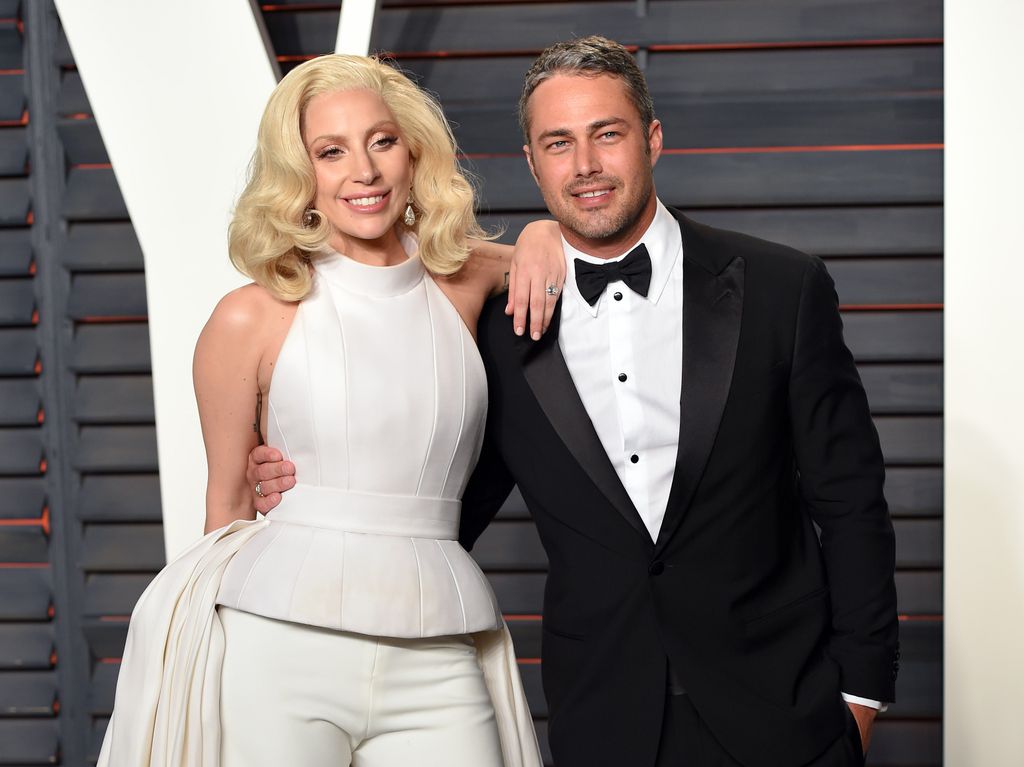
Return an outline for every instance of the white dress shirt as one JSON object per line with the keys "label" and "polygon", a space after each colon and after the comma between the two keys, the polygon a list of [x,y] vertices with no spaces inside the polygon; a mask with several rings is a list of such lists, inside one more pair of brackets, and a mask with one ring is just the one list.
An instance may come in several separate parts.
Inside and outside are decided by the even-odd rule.
{"label": "white dress shirt", "polygon": [[[577,251],[563,237],[562,243],[567,263],[567,276],[563,291],[558,343],[576,388],[616,472],[654,541],[658,539],[675,470],[679,436],[682,363],[683,245],[678,223],[659,200],[653,221],[640,238],[615,258],[601,259]],[[619,261],[642,242],[651,257],[652,275],[647,297],[639,296],[622,282],[610,282],[592,307],[581,295],[576,284],[575,259],[597,264]],[[843,693],[845,701],[885,710],[881,702]]]}
{"label": "white dress shirt", "polygon": [[[601,259],[581,253],[562,239],[567,265],[558,342],[573,380],[607,455],[653,539],[657,539],[664,517],[675,468],[679,434],[682,345],[681,327],[683,294],[682,241],[678,223],[659,200],[654,219],[642,236],[615,258]],[[636,294],[622,282],[609,283],[593,307],[579,294],[575,276],[575,259],[598,264],[620,260],[642,242],[651,257],[652,275],[647,298]]]}

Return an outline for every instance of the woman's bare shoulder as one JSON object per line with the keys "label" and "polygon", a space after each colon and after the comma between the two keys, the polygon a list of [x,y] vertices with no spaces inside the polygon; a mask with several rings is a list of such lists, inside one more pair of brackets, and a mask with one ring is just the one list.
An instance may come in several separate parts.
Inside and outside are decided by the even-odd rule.
{"label": "woman's bare shoulder", "polygon": [[265,327],[274,325],[278,321],[289,318],[297,307],[297,303],[281,300],[260,285],[251,283],[231,291],[221,298],[213,311],[207,326],[227,333],[240,332],[253,332]]}

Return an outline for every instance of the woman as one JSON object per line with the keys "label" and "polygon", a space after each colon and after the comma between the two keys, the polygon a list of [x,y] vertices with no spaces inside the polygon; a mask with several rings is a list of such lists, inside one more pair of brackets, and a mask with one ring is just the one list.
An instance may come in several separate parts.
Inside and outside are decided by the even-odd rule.
{"label": "woman", "polygon": [[[208,460],[207,536],[161,572],[139,600],[130,627],[114,709],[100,758],[100,765],[439,765],[475,767],[540,765],[539,753],[507,630],[485,577],[457,542],[459,499],[479,452],[486,407],[486,378],[472,336],[483,301],[502,286],[511,249],[480,241],[470,253],[466,235],[483,236],[473,217],[473,193],[457,165],[452,138],[438,106],[400,73],[374,59],[326,55],[295,68],[274,90],[263,117],[250,177],[230,229],[232,263],[255,281],[222,299],[196,345],[194,378]],[[255,520],[245,475],[246,458],[261,434],[290,457],[302,481],[266,519]],[[564,268],[557,237],[550,227],[538,235],[557,286]]]}

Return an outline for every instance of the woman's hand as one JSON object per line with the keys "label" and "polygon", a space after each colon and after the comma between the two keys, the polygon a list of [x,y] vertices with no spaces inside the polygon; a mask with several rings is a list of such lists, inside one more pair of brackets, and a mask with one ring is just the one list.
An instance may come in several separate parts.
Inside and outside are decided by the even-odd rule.
{"label": "woman's hand", "polygon": [[522,335],[526,330],[528,313],[530,337],[538,341],[548,327],[565,279],[566,267],[559,226],[555,221],[543,220],[532,222],[525,227],[516,242],[509,273],[509,286],[508,301],[505,312],[513,317],[513,326],[517,335]]}

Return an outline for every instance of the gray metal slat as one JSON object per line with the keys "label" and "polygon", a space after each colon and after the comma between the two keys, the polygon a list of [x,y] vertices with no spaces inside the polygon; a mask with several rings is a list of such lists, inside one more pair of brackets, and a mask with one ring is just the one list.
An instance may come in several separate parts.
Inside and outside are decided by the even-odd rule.
{"label": "gray metal slat", "polygon": [[907,97],[918,97],[929,91],[942,91],[944,52],[941,44],[927,46],[798,48],[699,52],[683,51],[650,51],[644,74],[657,109],[660,100],[677,96],[714,97],[746,95],[760,97],[767,100],[785,96],[817,94],[823,98],[839,94],[852,99],[869,94],[887,95],[894,101]]}
{"label": "gray metal slat", "polygon": [[155,427],[130,425],[116,426],[87,426],[80,428],[78,442],[73,452],[74,467],[81,472],[123,472],[132,471],[155,472],[157,468]]}
{"label": "gray metal slat", "polygon": [[132,225],[128,223],[79,223],[69,226],[67,237],[61,249],[61,260],[65,266],[75,272],[88,271],[117,271],[142,270],[144,266],[142,252]]}
{"label": "gray metal slat", "polygon": [[39,428],[0,428],[0,475],[37,475],[41,473],[40,464],[43,458],[43,452],[41,434]]}
{"label": "gray metal slat", "polygon": [[904,305],[941,304],[944,298],[943,277],[943,260],[939,258],[836,259],[828,262],[827,267],[835,283],[840,303],[847,305]]}
{"label": "gray metal slat", "polygon": [[896,564],[898,568],[941,568],[943,561],[943,529],[941,520],[931,519],[913,519],[900,518],[892,520],[896,536]]}
{"label": "gray metal slat", "polygon": [[80,325],[76,330],[72,346],[71,369],[80,374],[93,373],[149,373],[151,365],[148,324],[142,322],[126,323],[107,323],[95,325]]}
{"label": "gray metal slat", "polygon": [[81,545],[79,565],[88,572],[144,571],[157,571],[166,564],[162,524],[130,524],[114,525],[98,524],[86,524]]}
{"label": "gray metal slat", "polygon": [[858,362],[876,362],[941,361],[943,356],[943,313],[939,311],[855,311],[843,313],[844,333],[845,340]]}
{"label": "gray metal slat", "polygon": [[0,280],[0,325],[13,326],[17,325],[26,326],[32,324],[35,301],[33,282],[31,278],[9,278]]}
{"label": "gray metal slat", "polygon": [[0,75],[0,121],[17,121],[21,119],[26,108],[25,91],[25,75],[18,71]]}
{"label": "gray metal slat", "polygon": [[547,570],[547,558],[542,546],[535,526],[532,521],[504,521],[496,520],[489,525],[474,545],[472,555],[483,569],[492,569],[506,571],[526,571]]}
{"label": "gray metal slat", "polygon": [[83,477],[78,499],[78,516],[82,521],[99,522],[162,522],[159,478],[157,474],[87,475]]}
{"label": "gray metal slat", "polygon": [[[673,150],[686,149],[726,148],[937,144],[943,141],[943,103],[941,95],[930,95],[913,98],[886,96],[852,98],[842,95],[797,98],[784,94],[771,101],[762,96],[756,99],[725,98],[655,99],[657,115],[662,122],[666,147]],[[487,105],[447,106],[445,110],[461,151],[467,153],[519,153],[523,140],[510,103]]]}
{"label": "gray metal slat", "polygon": [[943,512],[943,470],[939,468],[889,468],[886,473],[885,493],[891,513],[895,516],[941,516]]}
{"label": "gray metal slat", "polygon": [[30,269],[32,262],[31,231],[27,228],[18,228],[0,230],[0,276],[4,277],[9,276],[22,277],[30,275]]}
{"label": "gray metal slat", "polygon": [[28,375],[33,374],[38,352],[35,328],[18,328],[14,329],[0,328],[0,375]]}
{"label": "gray metal slat", "polygon": [[879,433],[883,453],[887,466],[912,465],[933,465],[941,463],[943,458],[943,433],[942,418],[933,416],[876,416],[874,421]]}
{"label": "gray metal slat", "polygon": [[34,518],[39,516],[46,502],[46,492],[43,479],[35,477],[9,477],[0,479],[0,519],[27,518]]}
{"label": "gray metal slat", "polygon": [[55,714],[53,704],[56,698],[57,686],[56,674],[52,671],[0,671],[0,717],[51,717]]}
{"label": "gray metal slat", "polygon": [[872,739],[867,764],[879,767],[930,767],[942,764],[942,726],[940,721],[882,720],[877,722],[872,731]]}
{"label": "gray metal slat", "polygon": [[57,720],[0,719],[0,765],[38,765],[59,763],[59,725]]}
{"label": "gray metal slat", "polygon": [[30,377],[19,379],[0,379],[0,426],[30,426],[38,423],[37,417],[42,404],[40,395],[38,382]]}
{"label": "gray metal slat", "polygon": [[140,273],[81,273],[73,276],[70,297],[67,310],[70,317],[79,320],[95,318],[146,317],[147,307],[144,275]]}
{"label": "gray metal slat", "polygon": [[130,376],[79,376],[75,390],[74,417],[78,423],[152,423],[154,419],[153,388],[151,377],[146,375]]}
{"label": "gray metal slat", "polygon": [[543,693],[540,664],[526,664],[519,662],[518,667],[531,715],[535,718],[546,718],[548,714],[548,708],[546,699]]}
{"label": "gray metal slat", "polygon": [[49,618],[49,609],[52,599],[52,573],[48,567],[0,568],[0,620],[22,621],[33,620],[45,620]]}
{"label": "gray metal slat", "polygon": [[503,613],[512,614],[540,614],[542,610],[544,586],[546,578],[546,573],[485,573],[496,596],[498,604]]}
{"label": "gray metal slat", "polygon": [[18,27],[16,19],[10,18],[0,21],[0,70],[21,70],[24,66],[23,39]]}
{"label": "gray metal slat", "polygon": [[85,115],[90,115],[92,111],[80,75],[77,70],[65,70],[61,71],[60,83],[58,95],[57,112],[58,116]]}
{"label": "gray metal slat", "polygon": [[[942,157],[940,151],[872,151],[761,152],[706,154],[663,154],[654,171],[660,199],[669,205],[679,207],[922,204],[942,202]],[[480,207],[488,213],[544,210],[543,201],[524,161],[518,157],[475,157],[467,166],[483,180]]]}
{"label": "gray metal slat", "polygon": [[18,126],[19,127],[2,126],[0,130],[0,175],[7,176],[27,175],[28,149],[26,128]]}
{"label": "gray metal slat", "polygon": [[52,667],[51,658],[55,647],[53,626],[49,623],[41,623],[27,624],[2,622],[0,626],[0,669],[48,669]]}
{"label": "gray metal slat", "polygon": [[[371,48],[393,52],[513,50],[537,50],[560,40],[582,35],[612,33],[622,44],[688,44],[844,41],[942,37],[942,12],[939,0],[907,0],[896,5],[865,0],[845,0],[772,3],[744,0],[693,3],[685,0],[665,0],[647,5],[647,15],[639,18],[632,2],[603,2],[590,5],[584,15],[577,3],[550,3],[523,5],[474,5],[462,7],[383,8],[379,13]],[[277,53],[288,55],[318,53],[333,50],[333,30],[337,28],[338,11],[328,10],[288,14],[266,13],[267,27]]]}
{"label": "gray metal slat", "polygon": [[128,625],[126,621],[115,622],[92,619],[83,622],[82,629],[92,657],[100,659],[118,659],[122,656],[127,636]]}
{"label": "gray metal slat", "polygon": [[778,242],[821,257],[941,255],[943,248],[943,209],[937,206],[887,208],[876,206],[853,208],[700,211],[694,214],[698,221],[712,226],[739,231],[771,241]]}
{"label": "gray metal slat", "polygon": [[860,365],[859,370],[872,412],[876,414],[903,413],[937,414],[943,411],[943,367],[937,364],[920,365]]}
{"label": "gray metal slat", "polygon": [[138,599],[149,583],[155,573],[138,574],[130,573],[86,573],[82,613],[84,617],[123,616],[130,615]]}
{"label": "gray metal slat", "polygon": [[49,561],[49,550],[47,537],[44,533],[41,525],[32,525],[0,526],[0,562],[11,563],[45,563]]}
{"label": "gray metal slat", "polygon": [[117,677],[121,664],[117,662],[103,662],[94,665],[88,696],[88,705],[90,713],[94,715],[108,716],[112,713]]}
{"label": "gray metal slat", "polygon": [[30,194],[28,180],[24,178],[0,178],[0,226],[17,226],[26,224],[30,206]]}
{"label": "gray metal slat", "polygon": [[64,118],[57,121],[57,132],[64,149],[67,162],[72,165],[87,164],[103,164],[111,162],[96,122],[93,118]]}
{"label": "gray metal slat", "polygon": [[895,578],[897,591],[899,613],[905,615],[940,615],[943,611],[943,585],[942,572],[938,570],[904,570],[896,572]]}
{"label": "gray metal slat", "polygon": [[60,212],[61,216],[70,221],[129,220],[129,215],[112,169],[108,168],[77,168],[69,169]]}

